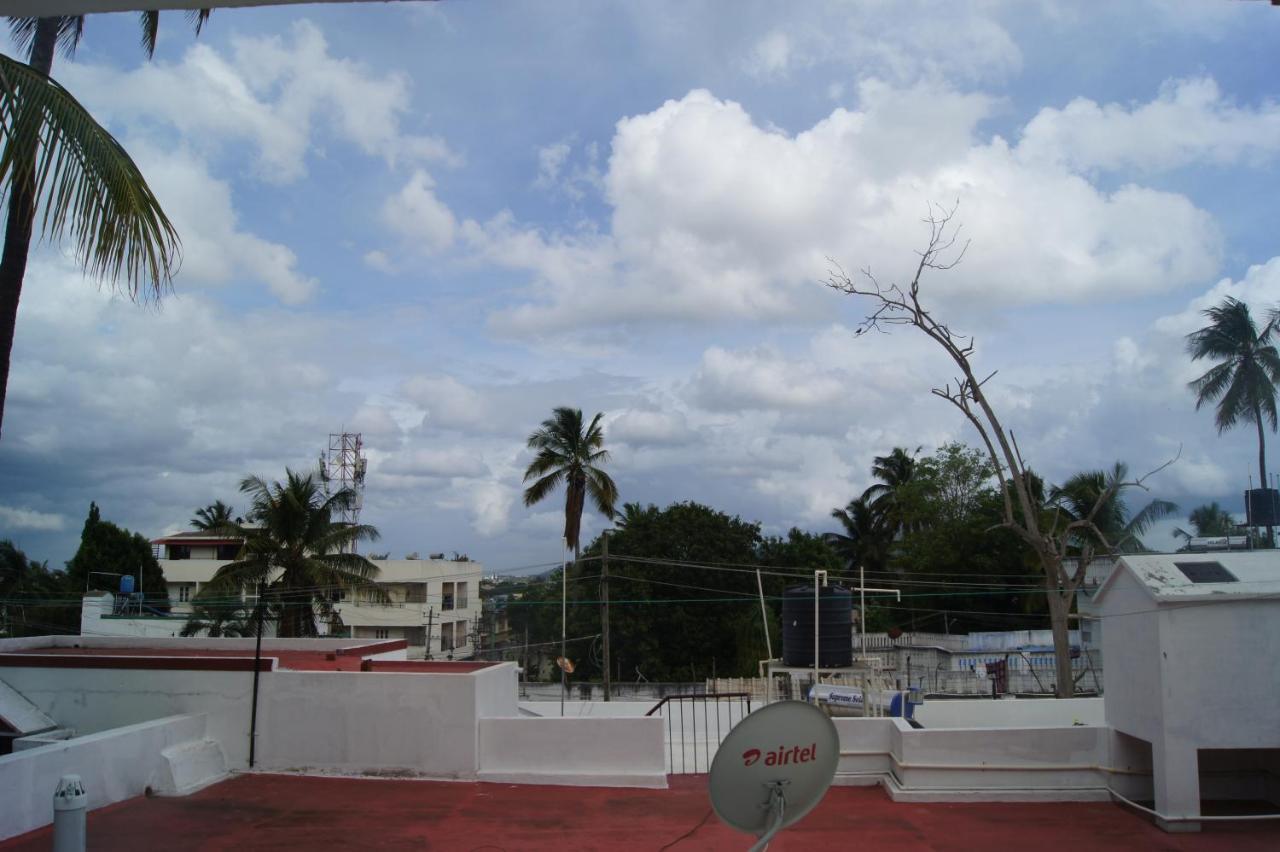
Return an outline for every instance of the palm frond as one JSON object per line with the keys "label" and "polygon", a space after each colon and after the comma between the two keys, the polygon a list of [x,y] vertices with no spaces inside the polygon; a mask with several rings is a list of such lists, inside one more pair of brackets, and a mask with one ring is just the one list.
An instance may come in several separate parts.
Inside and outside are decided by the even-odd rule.
{"label": "palm frond", "polygon": [[180,243],[176,232],[136,165],[115,139],[56,81],[13,59],[0,54],[0,138],[5,144],[0,160],[0,193],[13,194],[15,186],[33,187],[32,197],[43,207],[41,230],[47,240],[71,239],[86,275],[108,283],[135,299],[161,296],[170,286],[179,261]]}

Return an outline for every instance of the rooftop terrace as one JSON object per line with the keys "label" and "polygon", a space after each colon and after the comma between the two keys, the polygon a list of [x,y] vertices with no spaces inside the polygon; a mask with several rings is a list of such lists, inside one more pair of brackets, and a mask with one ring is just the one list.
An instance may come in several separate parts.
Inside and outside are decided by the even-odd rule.
{"label": "rooftop terrace", "polygon": [[[705,776],[674,776],[670,790],[553,787],[256,774],[243,774],[185,798],[135,798],[91,813],[88,818],[89,846],[98,850],[187,849],[341,849],[374,847],[385,850],[442,848],[475,850],[540,849],[680,850],[743,849],[750,838],[723,825],[709,809]],[[816,809],[770,844],[773,850],[862,848],[899,850],[988,849],[1088,850],[1273,850],[1280,847],[1280,825],[1269,823],[1207,825],[1202,835],[1168,835],[1141,817],[1108,803],[1025,803],[919,804],[893,803],[880,788],[834,787]],[[48,850],[52,831],[46,828],[0,843],[0,852]]]}

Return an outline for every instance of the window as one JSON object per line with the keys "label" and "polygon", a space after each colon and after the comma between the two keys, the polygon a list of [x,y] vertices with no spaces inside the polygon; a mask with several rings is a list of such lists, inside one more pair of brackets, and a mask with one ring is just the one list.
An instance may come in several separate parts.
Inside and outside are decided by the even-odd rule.
{"label": "window", "polygon": [[1174,562],[1175,566],[1194,584],[1238,582],[1237,578],[1218,562],[1214,561],[1207,562]]}
{"label": "window", "polygon": [[385,639],[389,638],[389,630],[385,628],[379,628],[375,630],[375,638],[380,639]]}
{"label": "window", "polygon": [[440,652],[446,652],[451,651],[454,646],[453,642],[454,636],[453,623],[441,624]]}
{"label": "window", "polygon": [[450,611],[454,609],[454,596],[455,584],[451,582],[442,583],[442,611]]}
{"label": "window", "polygon": [[216,558],[221,561],[231,561],[236,559],[241,548],[240,544],[222,544],[216,546]]}
{"label": "window", "polygon": [[188,602],[190,598],[191,587],[186,584],[178,586],[179,602]]}
{"label": "window", "polygon": [[468,640],[467,635],[467,621],[463,620],[455,623],[455,643],[454,648],[459,647],[467,644]]}
{"label": "window", "polygon": [[174,545],[168,545],[168,558],[171,560],[185,560],[191,558],[191,548],[187,545]]}
{"label": "window", "polygon": [[455,585],[457,590],[456,597],[456,609],[466,609],[468,605],[467,590],[467,582],[459,582]]}

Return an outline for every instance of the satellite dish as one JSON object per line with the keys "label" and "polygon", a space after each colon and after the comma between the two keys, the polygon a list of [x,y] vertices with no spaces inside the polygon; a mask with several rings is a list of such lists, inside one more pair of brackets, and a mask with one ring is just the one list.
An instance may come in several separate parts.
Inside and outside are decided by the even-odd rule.
{"label": "satellite dish", "polygon": [[572,674],[575,669],[574,663],[567,657],[559,656],[556,660],[558,667],[568,674]]}
{"label": "satellite dish", "polygon": [[741,831],[761,836],[753,851],[763,849],[779,830],[801,819],[816,806],[832,783],[839,757],[839,737],[830,717],[812,705],[797,701],[781,701],[754,711],[733,728],[720,746],[711,765],[709,784],[712,807],[723,822]]}

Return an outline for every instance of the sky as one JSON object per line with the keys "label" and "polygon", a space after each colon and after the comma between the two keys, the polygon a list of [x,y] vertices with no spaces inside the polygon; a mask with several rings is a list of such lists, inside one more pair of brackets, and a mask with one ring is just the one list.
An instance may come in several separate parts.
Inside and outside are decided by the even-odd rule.
{"label": "sky", "polygon": [[[88,507],[150,538],[185,528],[194,510],[218,498],[242,508],[239,480],[313,468],[331,432],[360,431],[370,460],[362,519],[383,533],[375,551],[464,553],[501,573],[559,560],[563,498],[522,506],[527,436],[559,405],[601,413],[621,501],[663,504],[692,499],[760,523],[767,534],[835,529],[829,514],[867,488],[875,455],[977,439],[956,411],[929,392],[955,375],[933,344],[908,327],[854,338],[868,304],[823,286],[833,268],[909,281],[931,205],[954,206],[968,249],[958,267],[925,276],[921,296],[953,329],[976,339],[975,366],[1029,464],[1051,482],[1122,460],[1136,473],[1179,459],[1148,482],[1150,494],[1183,507],[1147,539],[1160,548],[1192,508],[1211,499],[1238,513],[1258,456],[1251,427],[1217,435],[1211,411],[1197,411],[1186,383],[1207,367],[1186,357],[1185,335],[1202,324],[1201,311],[1231,295],[1262,316],[1279,302],[1280,103],[1276,90],[1280,10],[1259,2],[916,2],[438,2],[217,10],[198,39],[180,13],[165,14],[155,59],[144,58],[134,15],[91,16],[75,60],[58,57],[53,73],[132,153],[182,236],[183,264],[162,302],[139,306],[84,278],[62,245],[35,248],[24,285],[0,451],[0,534],[56,568],[73,555]],[[584,541],[608,523],[588,511]]]}

